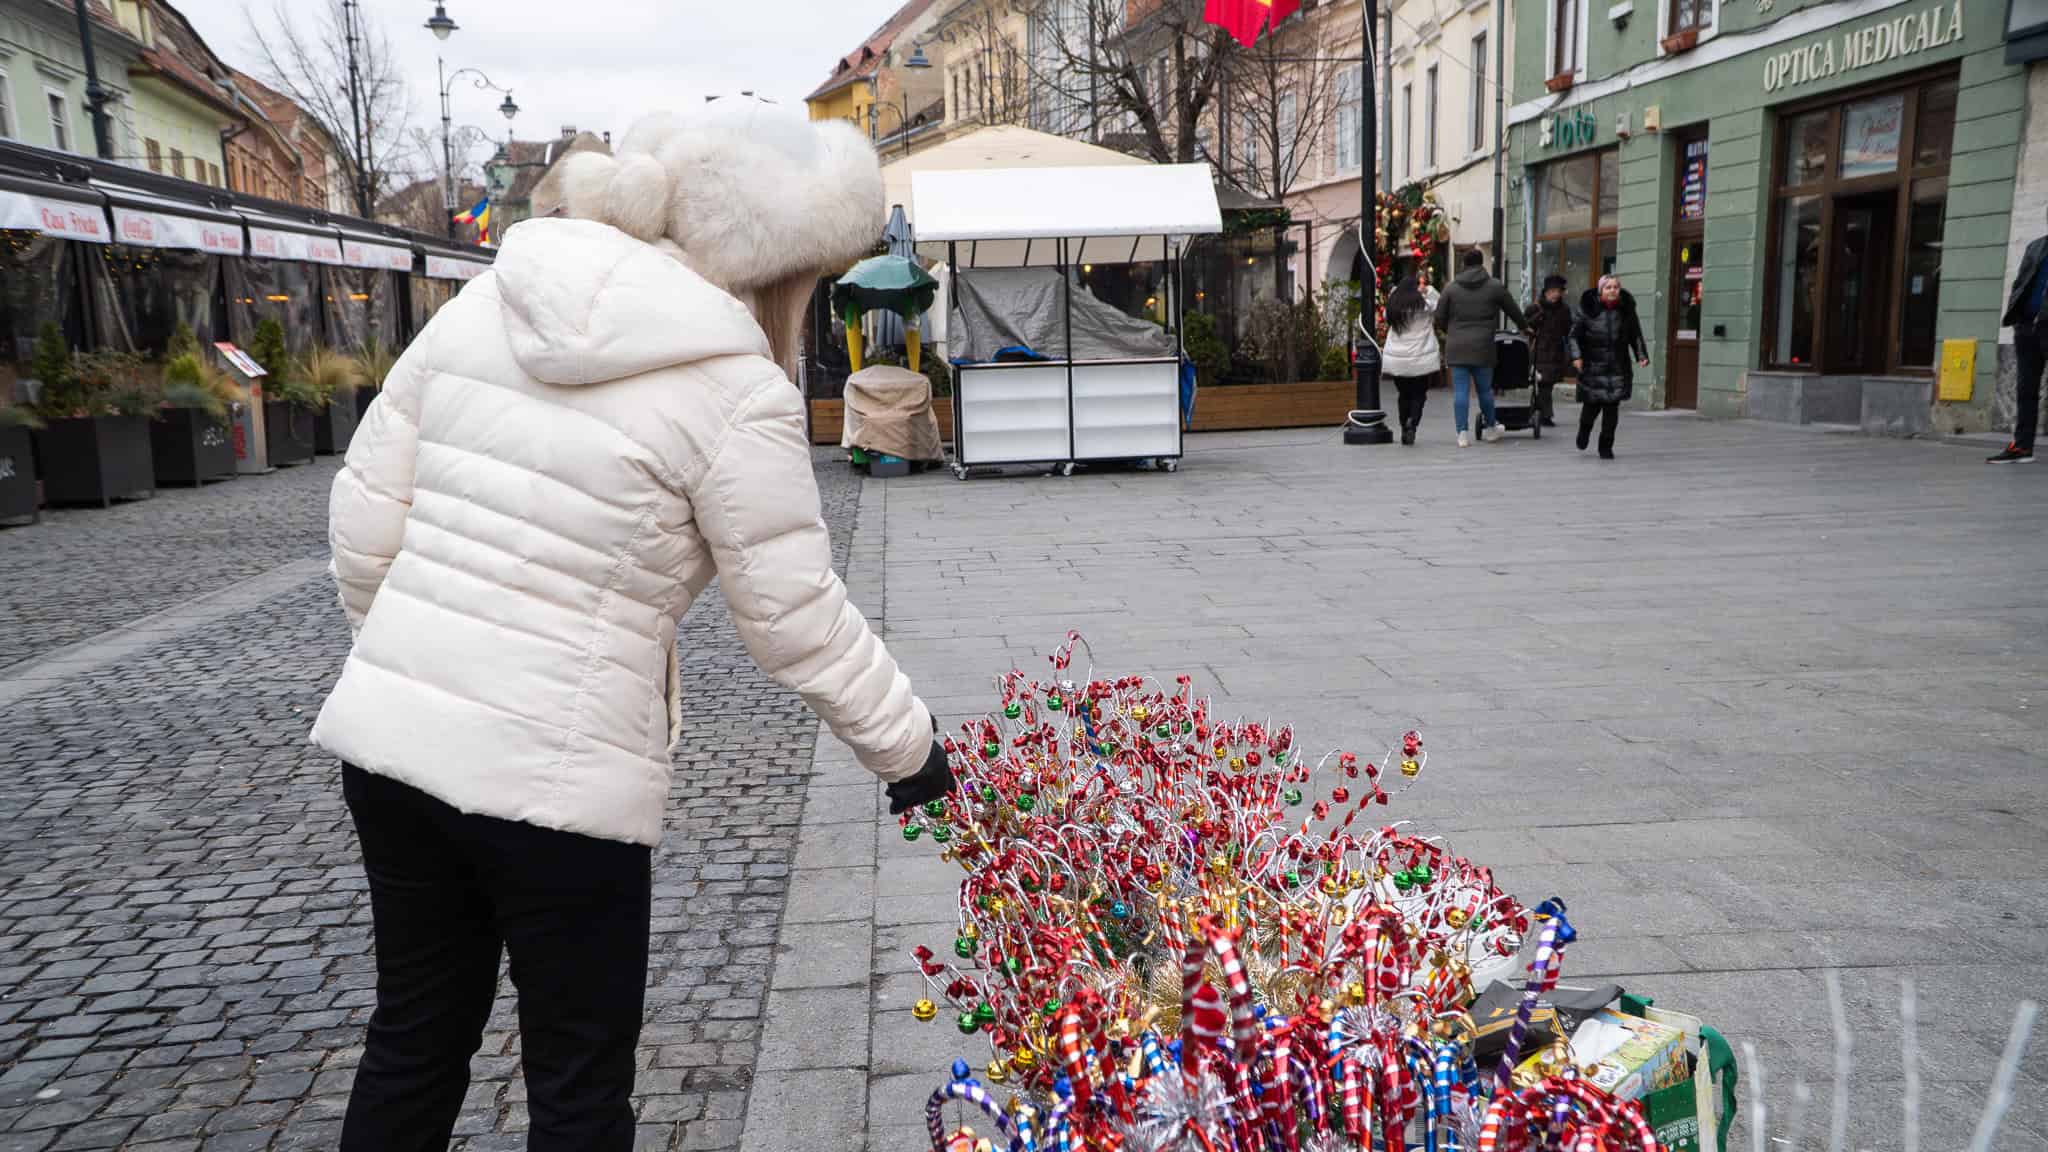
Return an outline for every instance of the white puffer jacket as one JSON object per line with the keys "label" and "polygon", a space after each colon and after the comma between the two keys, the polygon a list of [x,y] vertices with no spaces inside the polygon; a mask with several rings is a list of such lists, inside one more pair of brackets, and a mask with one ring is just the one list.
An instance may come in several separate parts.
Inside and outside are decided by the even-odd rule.
{"label": "white puffer jacket", "polygon": [[406,782],[462,810],[648,846],[658,842],[678,729],[677,621],[716,575],[746,648],[767,673],[800,693],[875,774],[888,781],[915,774],[932,746],[930,715],[833,573],[797,389],[767,357],[768,339],[743,305],[661,250],[597,222],[550,218],[511,228],[494,267],[443,308],[396,365],[354,440],[333,488],[330,531],[336,578],[356,643],[311,735],[317,745],[360,768]]}

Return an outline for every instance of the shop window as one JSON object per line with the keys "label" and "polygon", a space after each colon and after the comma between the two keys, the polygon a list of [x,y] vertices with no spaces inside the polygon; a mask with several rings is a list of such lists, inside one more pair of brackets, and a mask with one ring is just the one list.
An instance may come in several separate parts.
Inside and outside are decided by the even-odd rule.
{"label": "shop window", "polygon": [[46,90],[45,95],[51,133],[52,147],[60,151],[72,151],[72,144],[66,97],[63,93],[52,90]]}
{"label": "shop window", "polygon": [[1764,366],[1824,372],[1930,371],[1936,359],[1945,206],[1956,97],[1953,75],[1898,83],[1829,103],[1790,110],[1780,117],[1767,284]]}
{"label": "shop window", "polygon": [[215,340],[220,257],[183,250],[106,245],[91,249],[99,262],[96,274],[90,277],[99,342],[103,347],[160,357],[179,325],[188,326],[201,341]]}
{"label": "shop window", "polygon": [[1573,300],[1614,267],[1618,250],[1617,231],[1619,208],[1619,155],[1617,149],[1606,149],[1552,162],[1537,170],[1534,181],[1536,232],[1531,271],[1536,282],[1553,273],[1567,279],[1567,298]]}
{"label": "shop window", "polygon": [[0,398],[27,399],[20,389],[20,379],[28,375],[35,342],[44,324],[56,324],[74,344],[82,340],[84,328],[76,283],[76,253],[86,247],[29,231],[0,231],[0,342]]}

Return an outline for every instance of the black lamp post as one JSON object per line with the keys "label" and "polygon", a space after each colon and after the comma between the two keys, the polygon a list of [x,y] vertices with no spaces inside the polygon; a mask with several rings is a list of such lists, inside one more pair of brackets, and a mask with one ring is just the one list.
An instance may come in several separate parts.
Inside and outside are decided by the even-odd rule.
{"label": "black lamp post", "polygon": [[91,118],[97,154],[101,159],[111,161],[115,159],[110,120],[105,107],[113,98],[100,83],[97,71],[91,22],[86,0],[73,0],[80,33],[82,53],[87,79],[85,102]]}
{"label": "black lamp post", "polygon": [[[869,77],[871,99],[868,111],[868,130],[871,142],[877,139],[879,95],[879,69]],[[906,91],[901,97],[901,105],[891,104],[887,106],[899,112],[899,129],[904,135],[904,149],[907,156],[910,150],[908,134],[912,124],[909,108],[909,96]],[[905,60],[903,67],[913,70],[928,70],[933,66],[923,52],[921,44],[914,44],[911,56]]]}
{"label": "black lamp post", "polygon": [[1381,406],[1380,381],[1381,353],[1371,331],[1377,300],[1377,268],[1373,249],[1376,224],[1377,149],[1373,63],[1383,47],[1376,44],[1374,37],[1378,14],[1378,0],[1362,0],[1362,58],[1360,70],[1361,94],[1360,117],[1361,151],[1359,240],[1362,260],[1360,333],[1355,364],[1356,407],[1348,417],[1344,433],[1346,444],[1387,444],[1394,440]]}
{"label": "black lamp post", "polygon": [[[452,156],[451,93],[454,82],[465,75],[472,76],[477,89],[504,93],[504,98],[497,109],[508,123],[507,155],[509,160],[509,126],[520,110],[509,90],[496,85],[480,70],[471,68],[461,69],[451,74],[446,73],[444,60],[437,56],[437,72],[444,156],[444,222],[448,239],[457,239],[457,227],[453,218],[457,208],[458,190]],[[446,13],[444,4],[436,3],[433,16],[423,25],[439,40],[444,42],[460,27]]]}

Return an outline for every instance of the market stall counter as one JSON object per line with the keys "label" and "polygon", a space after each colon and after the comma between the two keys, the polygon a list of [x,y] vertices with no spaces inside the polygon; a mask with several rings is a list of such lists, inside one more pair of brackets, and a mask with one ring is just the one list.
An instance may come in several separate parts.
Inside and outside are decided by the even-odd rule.
{"label": "market stall counter", "polygon": [[964,480],[975,467],[1045,464],[1069,474],[1077,464],[1145,461],[1171,472],[1182,454],[1181,258],[1190,236],[1221,232],[1221,219],[1208,167],[1185,165],[924,171],[912,175],[912,194],[920,255],[946,261],[948,354],[955,374],[955,473]]}

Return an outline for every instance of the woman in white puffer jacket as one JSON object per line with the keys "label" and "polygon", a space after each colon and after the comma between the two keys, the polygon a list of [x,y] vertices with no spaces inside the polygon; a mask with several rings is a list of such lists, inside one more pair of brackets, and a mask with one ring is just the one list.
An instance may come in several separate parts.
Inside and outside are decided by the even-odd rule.
{"label": "woman in white puffer jacket", "polygon": [[495,989],[501,946],[518,989],[533,1149],[628,1149],[633,1142],[632,1084],[647,965],[652,847],[660,836],[679,724],[677,626],[693,599],[717,577],[742,641],[763,669],[799,694],[888,786],[892,812],[944,794],[952,785],[930,715],[834,574],[792,365],[801,312],[817,277],[869,251],[883,225],[881,184],[873,149],[848,125],[811,123],[752,100],[722,100],[689,117],[652,117],[622,139],[622,157],[573,155],[549,184],[567,211],[511,227],[493,268],[442,309],[392,370],[334,482],[330,531],[336,581],[356,642],[311,738],[339,758],[372,892],[379,991],[341,1140],[347,1150],[445,1149]]}
{"label": "woman in white puffer jacket", "polygon": [[1390,292],[1384,308],[1388,334],[1382,352],[1382,373],[1397,389],[1402,444],[1414,445],[1430,386],[1440,377],[1442,362],[1425,273],[1407,276]]}

